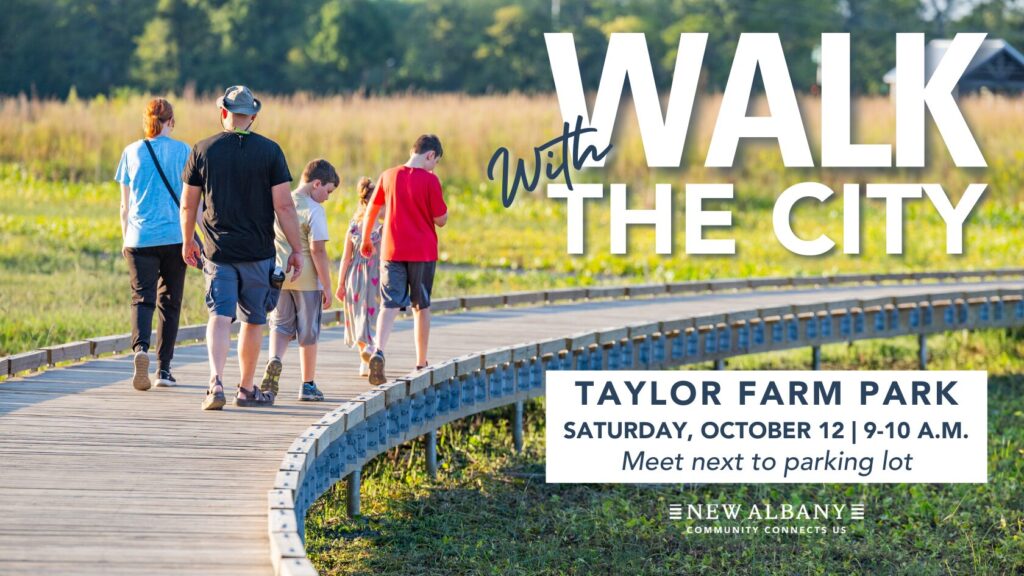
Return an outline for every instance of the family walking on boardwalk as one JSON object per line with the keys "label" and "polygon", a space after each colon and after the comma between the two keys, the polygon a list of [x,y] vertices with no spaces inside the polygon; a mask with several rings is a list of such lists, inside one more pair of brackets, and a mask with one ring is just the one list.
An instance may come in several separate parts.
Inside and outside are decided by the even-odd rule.
{"label": "family walking on boardwalk", "polygon": [[[335,295],[344,308],[345,343],[359,351],[360,373],[375,385],[385,383],[385,347],[399,311],[413,308],[417,368],[425,367],[430,324],[429,308],[438,251],[437,227],[444,227],[448,218],[441,185],[433,170],[444,153],[438,136],[426,133],[415,140],[407,163],[385,170],[376,182],[364,177],[358,183],[359,207],[346,228],[338,282],[332,294],[326,245],[330,232],[324,205],[341,181],[336,170],[326,159],[311,160],[304,168],[297,189],[291,190],[292,177],[280,146],[252,129],[263,105],[247,87],[233,85],[217,102],[222,130],[192,147],[169,137],[176,124],[172,105],[161,97],[148,102],[144,116],[145,138],[126,146],[114,177],[121,187],[121,228],[132,293],[133,388],[140,390],[177,384],[171,369],[188,264],[203,269],[209,318],[206,335],[211,376],[202,409],[217,410],[226,405],[223,377],[229,351],[231,323],[239,319],[238,354],[240,377],[233,403],[240,407],[272,406],[279,391],[283,355],[291,339],[298,340],[301,378],[300,400],[323,400],[315,375],[322,310],[332,308]],[[263,328],[270,321],[270,356],[259,388],[254,382]],[[154,311],[159,314],[157,375],[150,376],[150,341]]]}

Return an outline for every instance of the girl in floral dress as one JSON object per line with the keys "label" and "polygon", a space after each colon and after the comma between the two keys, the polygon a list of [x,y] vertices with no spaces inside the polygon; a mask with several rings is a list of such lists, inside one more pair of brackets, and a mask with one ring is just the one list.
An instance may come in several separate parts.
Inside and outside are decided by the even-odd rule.
{"label": "girl in floral dress", "polygon": [[343,304],[345,320],[345,344],[359,349],[361,358],[359,376],[369,376],[369,369],[364,351],[373,346],[376,329],[376,320],[379,313],[380,269],[379,253],[382,234],[382,224],[377,221],[371,234],[371,239],[375,247],[374,255],[368,259],[361,255],[359,249],[362,239],[362,220],[367,206],[375,187],[369,178],[363,177],[357,187],[360,203],[348,226],[340,270],[336,295]]}

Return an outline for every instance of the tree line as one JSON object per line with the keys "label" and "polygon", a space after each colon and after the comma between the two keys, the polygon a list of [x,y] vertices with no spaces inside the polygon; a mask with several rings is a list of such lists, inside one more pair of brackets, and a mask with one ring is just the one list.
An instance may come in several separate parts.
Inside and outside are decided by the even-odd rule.
{"label": "tree line", "polygon": [[704,63],[706,88],[723,88],[740,32],[779,32],[794,83],[804,91],[815,85],[817,66],[812,58],[822,32],[851,32],[853,53],[852,86],[859,94],[884,92],[883,74],[894,65],[896,32],[925,32],[930,38],[947,37],[959,31],[982,31],[1024,47],[1024,3],[1013,0],[301,0],[7,0],[0,22],[0,93],[63,98],[73,89],[82,96],[114,93],[121,90],[213,93],[228,84],[243,82],[264,93],[386,93],[399,91],[534,92],[554,89],[542,33],[554,31],[574,32],[584,83],[596,89],[610,33],[645,32],[660,87],[668,87],[680,32],[708,32],[710,36]]}

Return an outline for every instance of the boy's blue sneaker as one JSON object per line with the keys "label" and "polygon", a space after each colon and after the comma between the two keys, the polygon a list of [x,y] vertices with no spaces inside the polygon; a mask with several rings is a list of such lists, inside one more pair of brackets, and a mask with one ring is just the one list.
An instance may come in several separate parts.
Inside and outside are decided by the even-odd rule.
{"label": "boy's blue sneaker", "polygon": [[303,383],[299,396],[299,401],[324,401],[324,396],[322,391],[318,389],[317,385],[313,381]]}

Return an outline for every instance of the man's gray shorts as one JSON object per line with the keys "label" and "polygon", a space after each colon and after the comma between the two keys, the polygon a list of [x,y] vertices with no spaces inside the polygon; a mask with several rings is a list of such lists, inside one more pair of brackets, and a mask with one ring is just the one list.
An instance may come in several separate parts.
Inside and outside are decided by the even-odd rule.
{"label": "man's gray shorts", "polygon": [[204,275],[206,282],[206,302],[210,315],[229,317],[233,320],[237,318],[246,323],[260,325],[267,324],[267,314],[276,307],[280,291],[271,287],[270,278],[274,265],[275,259],[270,258],[260,261],[232,263],[217,263],[207,259],[204,263]]}
{"label": "man's gray shorts", "polygon": [[317,344],[320,332],[322,312],[322,291],[282,290],[277,306],[271,315],[270,320],[273,331],[296,338],[300,346],[304,346]]}
{"label": "man's gray shorts", "polygon": [[404,309],[410,306],[417,310],[429,308],[434,277],[436,262],[432,261],[427,262],[383,261],[381,268],[381,291],[382,301],[385,308],[393,308]]}

